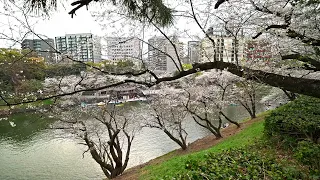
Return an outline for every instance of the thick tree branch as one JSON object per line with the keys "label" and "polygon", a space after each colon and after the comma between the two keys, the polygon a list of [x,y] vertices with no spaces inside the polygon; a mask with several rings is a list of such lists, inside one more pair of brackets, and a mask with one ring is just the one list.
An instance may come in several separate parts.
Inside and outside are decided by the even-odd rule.
{"label": "thick tree branch", "polygon": [[[238,66],[232,63],[218,61],[215,62],[208,62],[196,64],[193,68],[185,71],[180,72],[174,76],[171,76],[159,78],[155,81],[150,83],[128,79],[120,82],[99,87],[79,90],[67,93],[65,93],[44,97],[39,98],[35,100],[30,100],[22,102],[14,103],[8,103],[11,105],[16,105],[29,103],[39,101],[55,98],[71,95],[81,92],[89,91],[93,91],[105,89],[111,87],[115,87],[123,84],[130,83],[143,85],[149,87],[151,87],[162,82],[173,81],[200,71],[204,71],[214,69],[226,70],[235,75],[246,78],[246,79],[253,80],[260,83],[264,83],[274,87],[278,87],[295,93],[307,95],[320,98],[320,79],[311,79],[285,76],[273,73],[263,72],[265,71],[251,69],[246,67]],[[7,106],[8,104],[2,104],[1,106]]]}
{"label": "thick tree branch", "polygon": [[290,54],[281,56],[282,59],[284,60],[291,59],[295,59],[303,62],[308,63],[313,66],[320,71],[320,61],[318,61],[310,57],[302,55],[298,53],[294,54]]}
{"label": "thick tree branch", "polygon": [[293,77],[285,76],[273,73],[270,73],[259,70],[255,70],[241,66],[237,67],[235,64],[226,62],[217,61],[215,62],[208,62],[195,65],[192,69],[178,73],[176,76],[159,78],[155,83],[156,84],[166,81],[172,81],[188,75],[193,74],[199,71],[203,71],[213,69],[227,70],[231,73],[240,77],[244,77],[248,79],[253,80],[260,83],[264,83],[274,87],[277,87],[285,89],[295,93],[307,95],[315,97],[320,97],[320,79],[310,79]]}
{"label": "thick tree branch", "polygon": [[315,39],[310,37],[308,37],[302,34],[295,31],[296,30],[288,29],[287,34],[287,36],[291,38],[296,39],[298,38],[300,40],[304,43],[312,46],[320,46],[320,41],[319,39]]}

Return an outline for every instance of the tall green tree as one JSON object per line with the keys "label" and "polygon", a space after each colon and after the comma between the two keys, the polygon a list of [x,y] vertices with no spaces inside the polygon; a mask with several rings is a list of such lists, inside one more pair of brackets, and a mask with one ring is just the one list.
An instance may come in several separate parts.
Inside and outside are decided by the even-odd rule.
{"label": "tall green tree", "polygon": [[0,49],[0,84],[1,82],[0,90],[9,92],[14,93],[24,93],[29,91],[33,91],[37,90],[41,85],[35,81],[40,81],[44,80],[45,76],[45,71],[44,73],[45,66],[44,62],[41,58],[37,57],[28,57],[27,52],[17,50],[9,49]]}
{"label": "tall green tree", "polygon": [[[73,18],[77,10],[85,6],[88,7],[88,5],[95,1],[95,2],[108,3],[121,8],[126,14],[134,19],[137,19],[142,21],[146,21],[153,22],[161,26],[166,26],[172,24],[173,19],[172,10],[167,6],[166,6],[162,0],[138,0],[140,1],[135,0],[77,0],[70,4],[74,7],[69,13]],[[43,12],[47,13],[51,10],[56,9],[59,2],[58,0],[24,0],[26,6],[30,11],[37,12]]]}

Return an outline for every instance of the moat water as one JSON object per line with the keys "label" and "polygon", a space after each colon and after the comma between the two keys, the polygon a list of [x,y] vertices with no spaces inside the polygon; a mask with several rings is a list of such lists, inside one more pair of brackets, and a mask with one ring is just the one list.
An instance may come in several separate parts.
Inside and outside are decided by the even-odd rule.
{"label": "moat water", "polygon": [[[91,157],[89,153],[82,155],[86,148],[84,145],[78,144],[82,141],[76,139],[71,135],[60,130],[53,130],[48,128],[50,124],[54,123],[55,120],[32,113],[11,115],[8,119],[0,120],[0,180],[62,180],[97,179],[101,180],[105,177],[99,166]],[[172,141],[160,130],[147,128],[144,128],[137,133],[133,142],[129,163],[129,167],[135,166],[167,153],[180,147]],[[208,131],[195,124],[191,117],[186,122],[186,130],[188,134],[187,142],[191,142],[211,134]],[[247,112],[240,106],[229,106],[225,111],[230,118],[239,121],[249,116]],[[264,110],[260,107],[259,111]]]}

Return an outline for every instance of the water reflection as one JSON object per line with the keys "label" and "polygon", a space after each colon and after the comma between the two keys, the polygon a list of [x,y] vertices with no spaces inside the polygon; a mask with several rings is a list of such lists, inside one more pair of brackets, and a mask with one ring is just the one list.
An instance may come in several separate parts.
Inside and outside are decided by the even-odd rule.
{"label": "water reflection", "polygon": [[[102,179],[104,176],[98,165],[87,152],[82,160],[82,153],[86,150],[85,146],[78,144],[80,142],[74,138],[69,134],[64,135],[65,138],[57,138],[64,134],[62,131],[53,131],[46,128],[55,121],[54,119],[46,118],[38,114],[30,113],[26,114],[20,114],[11,116],[8,120],[0,121],[0,180],[22,179],[26,180],[41,179],[69,180],[78,179]],[[130,167],[143,163],[169,152],[180,147],[172,141],[161,131],[157,129],[144,128],[137,133],[133,142],[129,164]],[[192,142],[209,134],[208,131],[200,127],[189,117],[185,124],[188,135],[187,142]],[[241,106],[230,106],[225,111],[229,117],[235,120],[240,120],[249,116]],[[15,122],[16,127],[12,127],[9,123],[9,121]]]}
{"label": "water reflection", "polygon": [[[50,124],[54,122],[56,120],[49,118],[45,117],[40,114],[34,113],[18,113],[20,114],[15,114],[10,116],[7,118],[3,118],[0,122],[0,140],[3,141],[5,140],[13,143],[17,143],[21,144],[26,143],[30,143],[30,141],[32,141],[34,136],[39,133],[43,130],[47,128]],[[13,128],[11,123],[9,122],[13,122],[15,126]]]}

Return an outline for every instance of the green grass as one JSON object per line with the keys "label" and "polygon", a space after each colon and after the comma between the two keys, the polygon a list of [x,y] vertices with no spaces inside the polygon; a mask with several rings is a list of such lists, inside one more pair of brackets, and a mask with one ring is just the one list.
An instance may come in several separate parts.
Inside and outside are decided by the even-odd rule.
{"label": "green grass", "polygon": [[200,161],[205,159],[205,155],[210,152],[221,152],[224,150],[232,148],[242,147],[246,145],[251,144],[257,139],[263,136],[264,125],[264,121],[259,121],[254,123],[239,133],[233,136],[227,138],[221,142],[209,149],[194,153],[188,155],[178,156],[168,160],[160,164],[147,166],[142,169],[142,175],[138,178],[143,180],[148,179],[161,179],[165,176],[172,176],[178,173],[182,173],[186,171],[185,169],[185,165],[188,160],[195,160]]}

